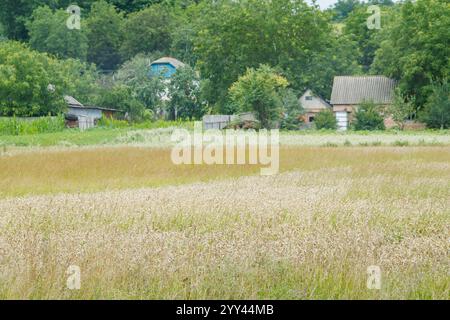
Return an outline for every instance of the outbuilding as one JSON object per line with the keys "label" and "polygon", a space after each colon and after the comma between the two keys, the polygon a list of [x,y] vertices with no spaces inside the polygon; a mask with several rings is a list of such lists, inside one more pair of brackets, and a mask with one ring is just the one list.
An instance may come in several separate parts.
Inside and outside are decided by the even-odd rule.
{"label": "outbuilding", "polygon": [[[334,79],[330,103],[337,120],[339,130],[347,130],[353,118],[354,113],[360,104],[364,102],[372,102],[383,107],[387,107],[392,103],[396,81],[384,76],[336,76]],[[389,122],[389,118],[385,118],[385,123]]]}

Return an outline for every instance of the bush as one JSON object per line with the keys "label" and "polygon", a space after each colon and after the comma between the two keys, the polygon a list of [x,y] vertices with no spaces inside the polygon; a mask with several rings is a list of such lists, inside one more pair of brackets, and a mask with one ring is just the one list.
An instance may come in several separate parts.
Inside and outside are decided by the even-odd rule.
{"label": "bush", "polygon": [[450,100],[449,96],[450,92],[449,85],[447,81],[445,81],[441,84],[434,84],[432,93],[428,99],[421,119],[426,123],[427,127],[432,128],[443,129],[450,128]]}
{"label": "bush", "polygon": [[337,129],[337,121],[335,116],[331,110],[323,110],[316,115],[314,121],[316,129],[333,129],[333,130]]}
{"label": "bush", "polygon": [[143,104],[134,97],[131,88],[125,85],[117,85],[111,89],[106,90],[97,98],[96,104],[101,107],[118,109],[127,113],[130,120],[135,121],[139,121],[144,120],[148,115],[145,108]]}
{"label": "bush", "polygon": [[112,118],[110,118],[103,116],[97,123],[98,126],[101,127],[109,128],[113,129],[122,128],[128,127],[129,125],[128,121],[123,120],[119,120]]}
{"label": "bush", "polygon": [[355,118],[354,127],[355,130],[384,130],[385,128],[383,116],[379,113],[379,106],[378,106],[372,102],[363,102],[359,107],[355,114]]}

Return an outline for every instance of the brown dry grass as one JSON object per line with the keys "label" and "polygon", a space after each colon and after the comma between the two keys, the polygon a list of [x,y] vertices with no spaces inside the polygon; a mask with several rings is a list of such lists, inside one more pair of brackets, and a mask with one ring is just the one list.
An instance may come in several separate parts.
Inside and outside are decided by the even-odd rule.
{"label": "brown dry grass", "polygon": [[[236,177],[259,172],[256,168],[193,167],[189,169],[167,165],[166,151],[130,148],[53,152],[1,158],[2,195],[20,193],[53,193],[61,190],[70,192],[108,189],[102,192],[17,197],[0,200],[0,298],[233,298],[237,299],[268,298],[306,299],[323,298],[404,298],[449,299],[450,148],[290,148],[282,150],[282,175],[267,177]],[[382,269],[382,290],[366,289],[366,267],[377,264]],[[70,264],[81,267],[81,290],[73,291],[66,288],[66,269]],[[109,191],[118,188],[209,180],[216,178],[222,180],[153,188]]]}

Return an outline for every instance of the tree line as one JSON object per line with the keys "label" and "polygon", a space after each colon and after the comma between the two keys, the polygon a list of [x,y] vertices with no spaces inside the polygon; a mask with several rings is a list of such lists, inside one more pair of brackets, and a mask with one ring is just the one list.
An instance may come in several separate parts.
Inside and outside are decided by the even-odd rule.
{"label": "tree line", "polygon": [[[81,9],[81,30],[71,30],[65,25],[69,15],[65,9],[73,2],[66,0],[3,0],[0,4],[0,30],[4,37],[2,45],[5,56],[0,55],[0,73],[5,76],[0,79],[0,104],[4,114],[21,112],[35,115],[59,110],[55,92],[44,91],[49,82],[59,83],[58,90],[76,95],[87,102],[124,108],[138,118],[155,116],[163,111],[171,117],[177,115],[189,118],[196,118],[207,112],[233,113],[243,109],[252,96],[273,103],[267,107],[295,116],[300,110],[292,110],[292,101],[308,88],[326,98],[330,96],[333,76],[340,75],[382,74],[398,80],[400,100],[412,108],[401,107],[401,116],[413,118],[447,111],[445,102],[442,110],[426,110],[431,101],[441,101],[436,92],[445,92],[450,67],[449,56],[450,7],[447,0],[422,0],[394,3],[389,0],[374,0],[364,3],[354,0],[340,0],[333,8],[324,11],[301,0],[249,0],[243,1],[221,0],[99,0],[80,0],[76,3]],[[179,74],[169,89],[173,102],[162,106],[158,95],[161,89],[161,82],[148,77],[148,62],[164,55],[174,56],[189,66]],[[13,72],[14,62],[6,56],[11,50],[32,60],[36,54],[43,61],[48,58],[47,66],[22,71],[38,78],[45,68],[49,79],[44,76],[36,84],[26,80],[10,89],[13,78],[20,82],[20,74]],[[381,29],[367,29],[368,5],[377,4],[381,9]],[[28,85],[41,88],[26,95],[19,93]],[[243,87],[253,91],[240,93],[236,82],[240,79]],[[286,84],[280,87],[270,79],[286,79]],[[248,81],[258,81],[262,88],[249,85]],[[57,72],[49,71],[52,64],[57,65]],[[260,78],[251,72],[260,72]],[[76,78],[76,85],[69,83]]]}

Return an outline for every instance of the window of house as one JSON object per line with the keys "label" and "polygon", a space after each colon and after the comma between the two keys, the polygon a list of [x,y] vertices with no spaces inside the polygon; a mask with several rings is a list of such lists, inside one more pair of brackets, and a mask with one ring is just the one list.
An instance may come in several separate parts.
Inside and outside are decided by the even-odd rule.
{"label": "window of house", "polygon": [[314,116],[310,116],[309,118],[309,122],[314,122],[314,118],[315,120]]}
{"label": "window of house", "polygon": [[305,100],[313,100],[313,97],[311,96],[307,96],[306,95]]}

